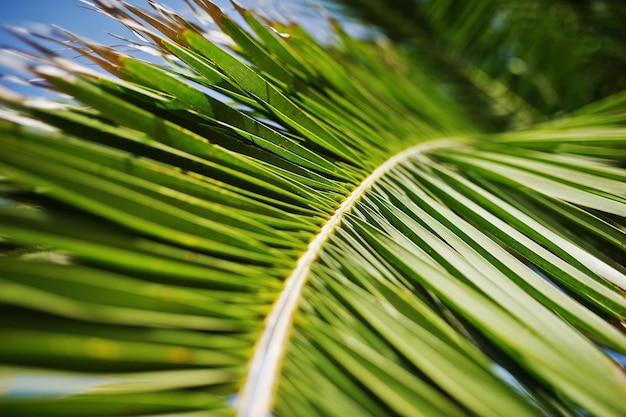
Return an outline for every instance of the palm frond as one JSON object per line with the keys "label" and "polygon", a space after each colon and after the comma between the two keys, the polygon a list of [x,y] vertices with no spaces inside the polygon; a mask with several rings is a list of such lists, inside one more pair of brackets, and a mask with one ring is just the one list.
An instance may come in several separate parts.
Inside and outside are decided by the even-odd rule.
{"label": "palm frond", "polygon": [[[503,416],[622,416],[626,410],[624,369],[614,358],[626,354],[625,316],[626,110],[623,93],[560,118],[518,131],[486,133],[442,87],[446,81],[391,45],[353,39],[336,23],[337,43],[324,46],[295,23],[272,21],[237,6],[238,18],[227,16],[209,0],[194,1],[195,23],[151,2],[148,10],[121,2],[95,1],[96,8],[122,22],[162,55],[161,65],[61,32],[76,51],[114,76],[107,76],[60,57],[39,44],[50,39],[26,38],[40,49],[38,55],[22,54],[25,68],[71,100],[33,99],[2,90],[0,170],[2,174],[0,316],[0,415],[79,416],[225,415],[254,416]],[[233,41],[221,45],[210,33],[217,27]],[[209,16],[216,26],[202,25]]]}

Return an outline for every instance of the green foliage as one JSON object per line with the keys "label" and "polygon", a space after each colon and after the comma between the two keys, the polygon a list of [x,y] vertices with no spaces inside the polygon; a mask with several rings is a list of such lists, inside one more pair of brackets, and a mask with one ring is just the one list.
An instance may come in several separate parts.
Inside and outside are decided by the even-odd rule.
{"label": "green foliage", "polygon": [[[516,1],[472,0],[466,1],[398,0],[391,5],[375,0],[340,0],[350,11],[379,26],[386,34],[412,52],[421,63],[448,76],[446,81],[456,92],[456,100],[462,102],[471,108],[480,107],[482,112],[489,112],[488,107],[492,107],[491,115],[514,119],[513,123],[528,123],[572,111],[587,104],[626,89],[626,33],[623,29],[623,23],[626,18],[626,4],[621,0],[601,1],[596,0]],[[494,120],[483,120],[483,124],[494,126]],[[498,104],[488,104],[495,98]],[[481,116],[480,112],[473,111],[475,116]]]}
{"label": "green foliage", "polygon": [[[152,11],[117,2],[96,1],[96,6],[142,36],[164,59],[159,65],[65,33],[74,50],[115,76],[104,76],[41,47],[37,56],[22,54],[23,66],[51,88],[73,99],[34,99],[3,90],[0,126],[0,237],[0,416],[80,416],[282,416],[622,416],[626,411],[626,371],[611,355],[626,355],[625,317],[626,96],[622,93],[588,105],[604,76],[572,87],[571,66],[539,41],[520,60],[539,63],[559,99],[541,104],[535,76],[504,77],[494,59],[480,59],[495,43],[501,50],[530,41],[516,37],[537,11],[488,1],[425,2],[415,9],[429,35],[407,32],[423,48],[426,38],[442,53],[409,48],[349,37],[335,21],[336,42],[322,45],[296,23],[272,21],[237,6],[238,17],[228,16],[207,0],[188,4],[199,22],[191,22],[149,1]],[[494,38],[493,12],[504,6],[511,31]],[[220,44],[202,22],[209,16],[234,43]],[[540,39],[554,9],[572,7],[557,1],[532,36]],[[472,98],[456,101],[456,92],[475,92],[477,107],[469,109]],[[494,109],[518,130],[491,132],[504,121]],[[583,104],[588,106],[547,122],[550,116]]]}

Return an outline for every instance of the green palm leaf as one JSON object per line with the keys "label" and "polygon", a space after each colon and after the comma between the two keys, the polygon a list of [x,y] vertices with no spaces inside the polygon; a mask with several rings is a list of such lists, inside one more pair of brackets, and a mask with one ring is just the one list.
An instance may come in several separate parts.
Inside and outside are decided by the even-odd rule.
{"label": "green palm leaf", "polygon": [[[626,380],[623,367],[613,358],[626,354],[623,319],[626,314],[625,289],[626,137],[624,95],[616,95],[555,120],[514,131],[487,134],[442,88],[453,72],[439,74],[429,65],[421,66],[401,48],[353,39],[336,24],[337,43],[322,45],[297,25],[271,21],[237,6],[238,18],[227,16],[211,2],[198,0],[189,5],[200,22],[209,16],[234,43],[222,46],[205,28],[151,2],[152,11],[121,3],[95,1],[97,8],[122,22],[158,50],[166,64],[151,63],[65,33],[72,48],[117,77],[105,76],[55,55],[31,36],[24,39],[39,48],[39,55],[22,54],[23,67],[72,100],[33,99],[2,90],[0,171],[2,175],[0,291],[0,414],[31,416],[268,416],[504,416],[622,416],[626,411]],[[434,6],[422,13],[453,57],[476,36],[493,2],[470,2],[481,7],[455,32],[441,35],[442,13]],[[529,98],[499,80],[472,55],[460,72],[481,87],[499,85],[503,94],[490,95],[495,105]],[[525,123],[539,117],[525,105],[511,111]]]}

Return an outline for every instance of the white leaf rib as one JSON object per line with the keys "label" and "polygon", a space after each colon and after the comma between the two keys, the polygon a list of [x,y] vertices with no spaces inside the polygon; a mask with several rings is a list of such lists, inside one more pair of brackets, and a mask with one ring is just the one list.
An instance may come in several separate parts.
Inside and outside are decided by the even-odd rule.
{"label": "white leaf rib", "polygon": [[297,310],[303,289],[312,266],[323,246],[345,215],[371,186],[386,173],[399,164],[428,150],[447,146],[455,142],[449,139],[441,139],[420,144],[409,148],[395,155],[386,161],[368,176],[342,203],[316,236],[309,244],[303,255],[299,258],[291,275],[286,279],[284,287],[267,317],[265,328],[256,346],[249,367],[247,376],[237,402],[237,417],[271,417],[275,389],[294,316]]}

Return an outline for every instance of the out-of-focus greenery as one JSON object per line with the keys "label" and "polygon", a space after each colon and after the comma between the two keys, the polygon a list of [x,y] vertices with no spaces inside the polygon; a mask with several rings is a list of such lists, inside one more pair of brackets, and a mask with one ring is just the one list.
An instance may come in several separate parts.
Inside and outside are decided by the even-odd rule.
{"label": "out-of-focus greenery", "polygon": [[[457,99],[463,100],[466,95],[475,101],[467,106],[478,106],[481,94],[471,91],[472,86],[490,95],[497,94],[497,88],[475,72],[480,71],[491,80],[502,84],[536,111],[534,119],[551,118],[626,89],[626,3],[619,0],[498,1],[494,0],[447,1],[425,0],[401,0],[390,2],[371,0],[339,0],[344,6],[344,12],[377,26],[396,43],[404,45],[420,63],[449,76],[457,91]],[[505,107],[498,110],[505,112],[516,109]]]}

